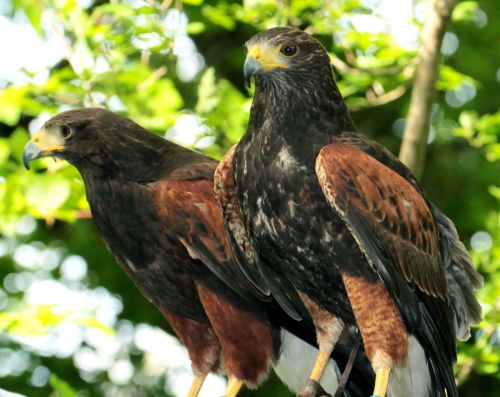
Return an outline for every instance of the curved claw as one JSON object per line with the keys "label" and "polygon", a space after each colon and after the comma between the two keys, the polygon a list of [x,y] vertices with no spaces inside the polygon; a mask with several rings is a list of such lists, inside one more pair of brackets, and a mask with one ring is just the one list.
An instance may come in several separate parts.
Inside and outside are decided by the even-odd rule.
{"label": "curved claw", "polygon": [[297,396],[298,397],[333,397],[325,391],[319,383],[311,379],[309,379],[307,383]]}

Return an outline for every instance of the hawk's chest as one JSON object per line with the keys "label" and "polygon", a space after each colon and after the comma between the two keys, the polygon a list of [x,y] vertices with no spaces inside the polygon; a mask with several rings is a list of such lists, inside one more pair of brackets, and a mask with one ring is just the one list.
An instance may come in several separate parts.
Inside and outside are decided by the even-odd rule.
{"label": "hawk's chest", "polygon": [[155,260],[155,255],[151,247],[158,247],[151,234],[150,230],[154,222],[154,209],[150,192],[145,188],[122,182],[109,179],[107,180],[96,180],[86,185],[87,196],[96,226],[107,246],[114,256],[121,258],[127,270],[134,272]]}
{"label": "hawk's chest", "polygon": [[[282,145],[274,147],[270,145],[253,145],[244,147],[236,158],[236,182],[240,206],[243,210],[246,225],[250,235],[255,240],[273,238],[285,235],[290,235],[290,228],[296,232],[299,225],[304,223],[311,208],[303,203],[314,203],[316,178],[313,167],[294,153],[290,146]],[[253,148],[259,147],[259,153]]]}

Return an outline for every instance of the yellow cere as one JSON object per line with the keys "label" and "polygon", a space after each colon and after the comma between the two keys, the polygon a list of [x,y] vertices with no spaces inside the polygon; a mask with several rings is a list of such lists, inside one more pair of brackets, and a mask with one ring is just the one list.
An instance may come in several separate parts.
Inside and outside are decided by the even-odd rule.
{"label": "yellow cere", "polygon": [[261,64],[264,70],[270,70],[276,68],[285,68],[287,67],[286,63],[280,61],[280,56],[279,47],[273,47],[265,46],[255,45],[248,49],[248,57],[252,57],[256,61]]}
{"label": "yellow cere", "polygon": [[53,134],[46,130],[42,130],[32,136],[31,141],[43,150],[49,152],[60,150],[64,148],[64,140],[60,137],[54,134]]}

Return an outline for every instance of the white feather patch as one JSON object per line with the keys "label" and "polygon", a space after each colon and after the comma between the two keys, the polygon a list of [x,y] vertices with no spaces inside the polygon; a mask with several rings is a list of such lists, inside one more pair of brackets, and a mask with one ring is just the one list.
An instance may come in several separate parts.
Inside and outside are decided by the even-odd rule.
{"label": "white feather patch", "polygon": [[415,337],[409,336],[408,343],[409,350],[407,366],[399,366],[392,369],[390,377],[387,397],[431,397],[431,379],[424,350]]}
{"label": "white feather patch", "polygon": [[[318,353],[318,349],[301,340],[285,330],[281,329],[281,353],[278,360],[274,365],[274,371],[284,384],[286,384],[294,393],[298,393],[306,384]],[[335,361],[331,359],[320,382],[321,385],[325,391],[332,395],[334,394],[338,386],[338,380],[340,376],[340,371]]]}

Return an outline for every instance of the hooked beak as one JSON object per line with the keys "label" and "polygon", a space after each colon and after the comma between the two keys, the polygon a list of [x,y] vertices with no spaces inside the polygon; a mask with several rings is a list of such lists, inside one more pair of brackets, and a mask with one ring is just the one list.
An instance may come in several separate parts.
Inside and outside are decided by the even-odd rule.
{"label": "hooked beak", "polygon": [[268,72],[280,68],[286,68],[287,64],[280,56],[278,47],[256,44],[248,48],[248,53],[245,62],[243,70],[244,73],[245,83],[248,87],[250,86],[251,78],[256,75],[263,72]]}
{"label": "hooked beak", "polygon": [[248,55],[245,61],[243,70],[244,74],[245,84],[248,87],[250,87],[251,79],[254,75],[258,73],[262,68],[262,65],[250,55]]}
{"label": "hooked beak", "polygon": [[41,130],[41,131],[34,135],[31,139],[26,145],[23,152],[23,164],[28,171],[30,168],[30,161],[51,155],[65,148],[61,137],[56,136],[49,131],[45,130]]}
{"label": "hooked beak", "polygon": [[30,161],[42,157],[43,149],[38,146],[30,140],[26,145],[23,152],[23,163],[26,169],[29,170],[30,168]]}

